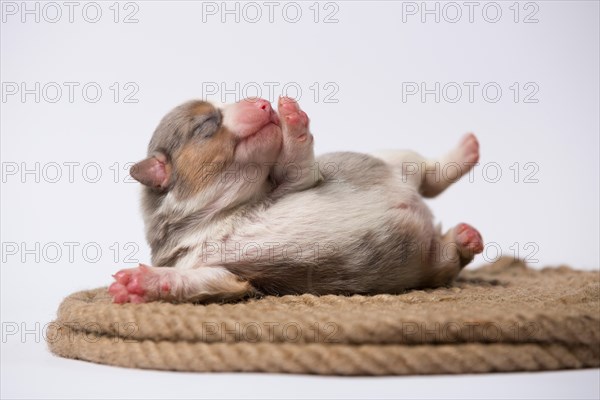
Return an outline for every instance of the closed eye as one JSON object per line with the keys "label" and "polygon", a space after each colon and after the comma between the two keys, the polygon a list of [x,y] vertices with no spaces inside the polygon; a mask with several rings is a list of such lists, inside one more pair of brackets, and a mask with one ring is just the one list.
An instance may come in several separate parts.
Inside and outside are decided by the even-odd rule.
{"label": "closed eye", "polygon": [[192,136],[199,138],[209,138],[213,136],[218,130],[220,119],[218,115],[212,114],[199,117],[195,120],[194,128],[192,130]]}

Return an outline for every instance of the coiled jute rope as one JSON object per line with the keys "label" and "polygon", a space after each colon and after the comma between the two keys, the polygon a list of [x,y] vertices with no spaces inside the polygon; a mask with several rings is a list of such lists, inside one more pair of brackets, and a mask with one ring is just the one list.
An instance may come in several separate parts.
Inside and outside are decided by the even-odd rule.
{"label": "coiled jute rope", "polygon": [[398,295],[357,296],[272,296],[235,303],[206,305],[155,303],[115,305],[104,288],[75,293],[65,299],[59,308],[57,319],[49,326],[46,339],[52,352],[60,356],[119,366],[184,371],[238,371],[354,375],[389,375],[551,370],[600,366],[600,273],[579,271],[564,267],[535,270],[518,261],[506,258],[481,268],[463,271],[452,287],[411,291]]}

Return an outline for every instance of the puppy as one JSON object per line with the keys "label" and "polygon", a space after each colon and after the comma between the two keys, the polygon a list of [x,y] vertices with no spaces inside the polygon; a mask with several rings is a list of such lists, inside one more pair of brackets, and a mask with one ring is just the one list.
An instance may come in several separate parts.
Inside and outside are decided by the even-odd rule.
{"label": "puppy", "polygon": [[409,151],[391,151],[374,156],[349,152],[331,153],[315,158],[308,117],[292,98],[279,98],[277,113],[266,100],[254,98],[219,107],[203,101],[190,101],[175,108],[161,120],[148,146],[148,157],[132,167],[131,176],[143,185],[142,206],[147,239],[152,249],[152,265],[117,271],[109,291],[116,303],[161,301],[178,302],[205,302],[237,299],[256,294],[362,294],[397,293],[413,288],[432,287],[449,284],[483,247],[482,237],[472,226],[460,224],[443,234],[433,224],[432,214],[421,198],[436,196],[467,172],[479,159],[479,146],[474,134],[465,135],[458,147],[441,159],[429,160]]}

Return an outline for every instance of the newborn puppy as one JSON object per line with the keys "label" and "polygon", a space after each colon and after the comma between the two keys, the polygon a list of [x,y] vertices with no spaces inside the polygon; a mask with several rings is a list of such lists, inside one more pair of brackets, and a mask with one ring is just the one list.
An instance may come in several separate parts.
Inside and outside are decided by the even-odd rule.
{"label": "newborn puppy", "polygon": [[326,154],[315,159],[308,117],[291,98],[279,98],[277,114],[266,99],[250,99],[219,107],[203,101],[191,101],[177,107],[163,118],[150,141],[147,158],[132,167],[130,175],[144,185],[142,205],[147,238],[152,250],[152,265],[118,271],[109,291],[116,303],[138,303],[160,300],[178,302],[231,300],[254,294],[360,294],[397,293],[412,288],[434,287],[449,284],[483,247],[482,236],[468,224],[460,224],[443,234],[433,224],[433,217],[421,197],[436,196],[467,172],[479,159],[479,145],[474,135],[468,134],[452,152],[437,160],[430,160],[408,151],[392,151],[376,156],[347,152]]}

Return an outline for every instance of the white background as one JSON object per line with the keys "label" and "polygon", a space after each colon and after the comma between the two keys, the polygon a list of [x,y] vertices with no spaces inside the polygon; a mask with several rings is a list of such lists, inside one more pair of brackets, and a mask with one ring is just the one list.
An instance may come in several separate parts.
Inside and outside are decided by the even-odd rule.
{"label": "white background", "polygon": [[[23,15],[20,2],[2,2],[1,49],[1,157],[2,163],[1,236],[2,397],[311,397],[542,397],[597,398],[600,394],[598,370],[452,377],[345,378],[235,374],[184,374],[129,370],[56,358],[48,353],[41,337],[44,325],[52,320],[62,298],[73,291],[107,285],[114,270],[150,261],[138,205],[138,184],[127,182],[127,165],[144,157],[147,143],[159,119],[172,107],[191,98],[232,101],[258,93],[272,101],[287,87],[311,117],[317,153],[340,150],[367,151],[389,148],[409,148],[431,157],[449,151],[464,132],[475,131],[481,143],[481,166],[429,205],[446,228],[464,220],[478,228],[488,244],[486,257],[478,256],[473,265],[479,265],[499,254],[527,257],[533,267],[567,264],[584,269],[599,270],[599,3],[595,1],[557,1],[477,3],[471,16],[464,3],[427,2],[427,9],[439,9],[439,23],[435,14],[422,14],[422,2],[297,2],[302,12],[297,23],[296,6],[277,3],[270,22],[269,8],[259,1],[260,18],[256,6],[230,2],[227,7],[238,12],[224,15],[222,3],[144,1],[118,4],[98,2],[102,13],[97,23],[94,4],[78,2],[69,21],[69,7],[58,1],[57,7],[36,1],[26,5],[37,13]],[[406,89],[422,85],[433,93],[411,95]],[[138,22],[123,23],[126,16]],[[103,91],[96,99],[95,86]]]}

